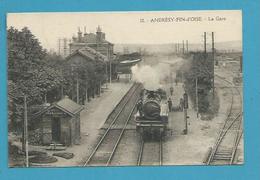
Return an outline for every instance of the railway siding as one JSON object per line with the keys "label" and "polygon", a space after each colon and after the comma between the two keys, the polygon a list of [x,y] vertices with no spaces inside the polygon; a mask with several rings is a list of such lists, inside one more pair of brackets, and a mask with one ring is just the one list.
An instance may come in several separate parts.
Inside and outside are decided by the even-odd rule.
{"label": "railway siding", "polygon": [[233,164],[236,156],[237,148],[243,133],[242,129],[243,127],[242,98],[242,96],[239,88],[234,86],[231,82],[222,77],[218,76],[215,77],[217,77],[227,84],[227,87],[229,87],[232,95],[232,99],[230,107],[229,112],[223,126],[220,131],[218,135],[217,139],[208,157],[206,164],[208,165],[231,164]]}

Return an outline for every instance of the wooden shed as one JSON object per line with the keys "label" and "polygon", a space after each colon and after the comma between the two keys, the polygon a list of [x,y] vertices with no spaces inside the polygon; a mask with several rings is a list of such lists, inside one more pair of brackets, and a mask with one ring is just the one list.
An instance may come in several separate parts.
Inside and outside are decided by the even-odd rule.
{"label": "wooden shed", "polygon": [[66,146],[69,146],[75,144],[79,144],[80,140],[80,113],[83,109],[83,106],[80,105],[76,103],[70,99],[66,96],[64,98],[45,109],[40,112],[37,119],[39,119],[40,136],[42,144],[44,145],[48,145],[52,143],[56,143],[63,144]]}

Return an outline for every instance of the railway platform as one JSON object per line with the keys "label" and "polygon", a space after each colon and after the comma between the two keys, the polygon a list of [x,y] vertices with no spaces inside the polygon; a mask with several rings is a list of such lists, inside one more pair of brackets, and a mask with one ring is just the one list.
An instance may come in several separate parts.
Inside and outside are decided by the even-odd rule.
{"label": "railway platform", "polygon": [[[182,135],[183,125],[183,112],[171,112],[169,118],[169,125],[173,131],[172,135],[167,137],[163,145],[164,149],[164,158],[164,164],[167,165],[192,165],[190,164],[202,165],[206,155],[208,154],[209,147],[213,146],[224,122],[228,115],[227,111],[230,107],[232,94],[230,88],[220,88],[225,85],[221,79],[216,78],[215,83],[216,90],[218,94],[220,107],[219,106],[218,114],[211,120],[204,120],[199,116],[198,118],[196,112],[192,105],[190,100],[189,103],[189,108],[187,112],[189,117],[188,120],[188,135]],[[173,94],[178,95],[178,87],[173,89],[176,90]],[[173,106],[176,105],[174,101],[175,98],[173,96]]]}

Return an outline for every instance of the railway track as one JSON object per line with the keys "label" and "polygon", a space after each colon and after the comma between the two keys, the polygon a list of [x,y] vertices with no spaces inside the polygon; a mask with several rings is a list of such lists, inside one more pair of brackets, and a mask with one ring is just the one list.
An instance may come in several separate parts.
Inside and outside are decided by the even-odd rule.
{"label": "railway track", "polygon": [[222,165],[224,164],[231,165],[235,162],[234,161],[239,143],[243,133],[242,122],[243,122],[242,111],[242,96],[241,96],[239,88],[233,86],[233,83],[220,76],[216,76],[228,84],[228,86],[231,90],[232,94],[231,99],[231,104],[228,113],[227,117],[217,137],[217,139],[209,154],[208,158],[206,162],[207,165]]}
{"label": "railway track", "polygon": [[[101,138],[97,144],[87,160],[85,161],[84,166],[109,166],[113,158],[117,148],[122,138],[126,128],[133,114],[135,107],[136,102],[137,102],[139,96],[140,84],[135,83],[126,94],[111,113],[107,119],[106,122],[107,125],[109,122],[109,125]],[[122,128],[117,128],[120,127]]]}
{"label": "railway track", "polygon": [[163,142],[161,137],[159,141],[144,141],[142,140],[140,147],[137,163],[138,166],[145,165],[159,165],[161,166],[163,162]]}

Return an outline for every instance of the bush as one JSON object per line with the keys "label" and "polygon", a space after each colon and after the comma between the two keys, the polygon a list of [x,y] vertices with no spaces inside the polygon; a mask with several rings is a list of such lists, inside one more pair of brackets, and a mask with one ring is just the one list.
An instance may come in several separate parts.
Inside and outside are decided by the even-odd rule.
{"label": "bush", "polygon": [[53,153],[53,156],[61,157],[67,159],[71,159],[75,156],[74,155],[73,153],[69,153],[63,152],[65,153]]}
{"label": "bush", "polygon": [[29,134],[29,143],[33,145],[40,145],[42,143],[41,138],[41,134],[40,129],[35,129],[37,130],[30,131]]}
{"label": "bush", "polygon": [[39,155],[34,157],[33,157],[29,159],[29,162],[34,163],[44,164],[57,162],[57,158],[53,157],[54,156],[43,155]]}

